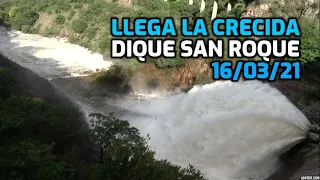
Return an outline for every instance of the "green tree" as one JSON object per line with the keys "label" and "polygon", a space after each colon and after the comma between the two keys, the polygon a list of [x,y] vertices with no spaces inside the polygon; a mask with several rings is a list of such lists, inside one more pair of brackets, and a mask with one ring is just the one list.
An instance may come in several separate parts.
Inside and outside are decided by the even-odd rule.
{"label": "green tree", "polygon": [[30,25],[22,25],[21,27],[21,31],[24,33],[28,33],[30,30]]}
{"label": "green tree", "polygon": [[128,92],[128,90],[132,90],[129,88],[131,88],[130,84],[131,78],[133,74],[132,70],[126,67],[118,65],[112,65],[111,68],[105,71],[101,71],[101,72],[97,74],[96,80],[101,83],[111,84],[116,87],[117,91],[120,92],[125,91],[123,92]]}
{"label": "green tree", "polygon": [[65,162],[58,162],[55,155],[51,152],[51,146],[43,145],[35,140],[29,139],[18,140],[12,139],[8,139],[5,143],[0,146],[0,151],[1,155],[0,160],[0,179],[14,180],[18,179],[25,180],[29,179],[40,180],[57,180],[74,179],[74,173],[75,171],[73,167]]}
{"label": "green tree", "polygon": [[8,14],[9,14],[9,18],[10,16],[11,18],[16,16],[16,15],[18,11],[18,7],[14,6],[12,7],[11,7]]}
{"label": "green tree", "polygon": [[59,14],[56,18],[56,23],[59,24],[64,24],[65,22],[65,17],[63,15]]}
{"label": "green tree", "polygon": [[75,19],[77,20],[73,20],[72,23],[72,28],[76,33],[80,33],[81,34],[85,31],[88,26],[88,24],[85,20],[81,19]]}
{"label": "green tree", "polygon": [[173,68],[182,66],[185,62],[185,60],[183,59],[170,59],[161,58],[153,60],[156,64],[157,67],[160,68]]}
{"label": "green tree", "polygon": [[320,40],[320,34],[319,21],[316,19],[311,20],[313,19],[304,18],[299,21],[300,26],[301,30],[301,56],[300,60],[304,63],[315,61],[320,59],[320,48],[319,44]]}
{"label": "green tree", "polygon": [[24,11],[18,11],[14,16],[10,18],[10,24],[11,24],[13,29],[21,30],[23,25],[33,26],[37,19],[38,19],[39,15],[37,13],[30,11],[22,12]]}
{"label": "green tree", "polygon": [[139,130],[131,126],[127,121],[120,120],[116,118],[111,113],[109,116],[105,116],[99,113],[94,113],[89,116],[91,117],[92,129],[91,135],[93,140],[100,149],[101,154],[100,159],[100,164],[98,164],[91,166],[90,177],[89,179],[100,180],[111,180],[115,179],[122,180],[136,179],[147,180],[153,179],[154,180],[175,180],[179,179],[184,180],[204,180],[205,178],[201,175],[200,171],[191,166],[187,168],[183,168],[173,165],[165,160],[156,160],[154,157],[155,153],[148,148],[147,143],[149,137],[144,138],[140,136]]}

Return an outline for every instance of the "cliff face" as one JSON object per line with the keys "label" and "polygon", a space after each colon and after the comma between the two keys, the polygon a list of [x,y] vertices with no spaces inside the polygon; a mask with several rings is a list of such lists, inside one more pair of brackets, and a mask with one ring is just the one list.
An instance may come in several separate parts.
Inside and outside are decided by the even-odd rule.
{"label": "cliff face", "polygon": [[272,5],[270,4],[260,4],[262,5],[250,6],[247,8],[247,12],[245,13],[244,17],[266,17],[270,16],[269,12]]}
{"label": "cliff face", "polygon": [[[288,16],[298,17],[304,15],[310,17],[317,17],[317,14],[318,16],[320,11],[319,8],[319,0],[289,0],[280,0],[272,3],[266,3],[256,4],[254,3],[249,5],[245,14],[244,13],[244,17],[269,17],[280,16],[282,17],[283,15]],[[282,13],[280,12],[283,11],[286,13],[281,15],[277,13]],[[277,10],[281,9],[281,11],[279,11]]]}
{"label": "cliff face", "polygon": [[204,61],[199,59],[196,60],[187,62],[184,67],[183,67],[175,74],[174,75],[174,79],[179,82],[180,82],[183,88],[190,88],[195,84],[202,83],[206,83],[211,81],[212,80],[211,77],[212,71],[208,64]]}
{"label": "cliff face", "polygon": [[50,82],[49,82],[45,79],[37,75],[31,71],[11,61],[2,55],[0,53],[0,66],[3,66],[8,68],[12,71],[14,76],[16,77],[19,82],[20,88],[24,90],[22,92],[24,96],[37,97],[43,99],[49,103],[53,103],[58,102],[59,97],[57,92],[55,91]]}
{"label": "cliff face", "polygon": [[193,85],[197,84],[208,83],[212,82],[212,71],[208,64],[203,60],[198,59],[194,60],[190,60],[185,63],[182,67],[178,68],[171,68],[161,69],[157,68],[154,64],[148,64],[141,66],[135,71],[133,79],[131,84],[134,91],[138,91],[142,89],[147,91],[147,93],[154,91],[160,92],[167,91],[175,91],[186,90],[191,89]]}

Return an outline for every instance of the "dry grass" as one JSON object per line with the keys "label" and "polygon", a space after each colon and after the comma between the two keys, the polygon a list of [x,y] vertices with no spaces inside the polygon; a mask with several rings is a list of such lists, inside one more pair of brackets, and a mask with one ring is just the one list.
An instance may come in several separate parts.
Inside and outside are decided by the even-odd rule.
{"label": "dry grass", "polygon": [[40,34],[41,34],[45,33],[47,29],[51,28],[54,24],[56,16],[57,15],[53,14],[49,15],[48,13],[40,13],[39,18],[35,24],[34,26],[36,27],[40,25],[39,30]]}

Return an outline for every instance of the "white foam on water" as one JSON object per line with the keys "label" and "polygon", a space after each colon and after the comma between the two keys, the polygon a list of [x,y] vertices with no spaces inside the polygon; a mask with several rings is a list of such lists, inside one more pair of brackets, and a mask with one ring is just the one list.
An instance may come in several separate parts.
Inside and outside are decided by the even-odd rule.
{"label": "white foam on water", "polygon": [[40,36],[40,35],[25,34],[18,31],[8,31],[4,28],[0,26],[0,53],[22,66],[31,70],[41,76],[49,80],[55,78],[74,76],[85,76],[91,74],[98,69],[107,69],[113,64],[109,61],[105,61],[102,55],[94,53],[83,47],[73,44],[67,43],[65,39],[49,38]]}
{"label": "white foam on water", "polygon": [[133,119],[128,115],[127,119],[145,135],[149,134],[151,138],[149,144],[156,152],[156,156],[160,159],[164,158],[176,164],[186,166],[190,163],[204,172],[209,179],[216,180],[220,179],[227,180],[234,180],[263,179],[271,175],[280,165],[277,157],[306,137],[309,122],[305,116],[283,95],[278,90],[258,81],[236,83],[228,82],[219,82],[202,86],[197,86],[186,94],[182,94],[155,100],[123,102],[122,106],[133,111],[147,115]]}

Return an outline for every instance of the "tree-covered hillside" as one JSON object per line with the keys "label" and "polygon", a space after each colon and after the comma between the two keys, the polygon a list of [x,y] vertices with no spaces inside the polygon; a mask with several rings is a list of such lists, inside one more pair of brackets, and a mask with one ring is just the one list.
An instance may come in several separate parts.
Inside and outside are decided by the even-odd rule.
{"label": "tree-covered hillside", "polygon": [[[210,23],[212,8],[214,0],[205,0],[206,4],[206,8],[200,14],[200,6],[201,0],[194,0],[193,5],[189,5],[189,0],[170,0],[166,1],[160,0],[2,0],[0,3],[0,22],[16,30],[20,30],[26,33],[34,33],[46,36],[65,37],[71,42],[88,48],[93,51],[98,52],[108,57],[110,52],[110,39],[112,38],[110,30],[110,17],[127,17],[131,18],[142,17],[174,17],[178,29],[181,17],[189,17],[192,23],[192,18],[203,17]],[[319,46],[320,38],[319,19],[318,21],[320,0],[306,1],[302,0],[217,0],[218,6],[217,17],[233,17],[240,18],[247,14],[247,10],[251,8],[258,12],[267,5],[269,12],[261,14],[264,16],[275,17],[294,17],[298,18],[302,32],[301,42],[301,60],[304,66],[304,70],[315,72],[319,69],[320,50]],[[155,63],[156,67],[161,68],[181,67],[189,59],[177,58],[173,59],[163,58],[152,59],[147,57],[147,62]],[[177,41],[184,39],[178,33]],[[231,6],[231,10],[227,10],[228,5]],[[212,34],[208,38],[215,38]],[[207,59],[208,63],[214,59]],[[229,59],[225,55],[224,59]],[[198,75],[194,75],[195,80]],[[125,60],[121,62],[129,62]]]}
{"label": "tree-covered hillside", "polygon": [[[53,35],[54,36],[67,37],[71,43],[79,44],[92,50],[108,56],[110,43],[110,17],[128,17],[132,18],[139,17],[172,17],[176,19],[183,17],[195,18],[196,17],[205,17],[210,22],[212,7],[214,0],[207,0],[205,10],[200,13],[200,0],[194,0],[193,5],[189,5],[189,0],[181,0],[177,1],[171,0],[167,1],[159,0],[83,0],[2,0],[0,3],[0,20],[11,27],[13,29],[20,30],[26,33],[38,33],[47,36]],[[317,1],[309,4],[302,0],[296,0],[285,2],[286,5],[282,5],[279,1],[269,0],[218,0],[218,17],[235,17],[240,18],[245,12],[248,5],[271,2],[272,6],[269,16],[290,16],[302,18],[310,13],[310,9],[318,9]],[[319,39],[317,35],[319,29],[317,22],[308,19],[308,22],[300,24],[305,32],[306,41],[302,47],[310,49],[304,54],[309,57],[304,58],[310,60],[319,57],[319,50],[315,47]],[[183,59],[169,60],[158,59],[157,63],[158,67],[169,67],[181,65],[184,61]],[[231,11],[227,13],[227,4],[230,3],[232,7]],[[309,29],[310,24],[316,28]],[[178,28],[180,20],[176,21]],[[178,40],[183,37],[177,37]]]}
{"label": "tree-covered hillside", "polygon": [[[88,48],[93,51],[98,52],[108,57],[110,52],[110,39],[112,38],[110,30],[110,17],[127,17],[131,18],[142,17],[174,17],[178,29],[181,17],[189,17],[192,23],[192,18],[203,17],[210,23],[210,21],[214,0],[205,0],[206,4],[206,8],[200,14],[200,6],[201,0],[194,0],[193,5],[189,5],[189,0],[170,0],[166,1],[160,0],[2,0],[0,3],[0,23],[8,26],[16,30],[20,30],[26,33],[34,33],[46,36],[65,37],[71,42]],[[217,17],[233,17],[240,18],[248,14],[250,8],[257,14],[261,16],[276,17],[294,17],[298,18],[302,32],[301,43],[301,58],[299,58],[303,63],[304,78],[306,74],[319,72],[320,66],[320,49],[319,45],[320,39],[320,28],[318,17],[320,0],[307,1],[302,0],[215,0],[218,4]],[[121,86],[128,87],[130,80],[133,76],[130,70],[136,70],[132,73],[137,75],[137,66],[131,66],[132,62],[142,68],[150,69],[149,65],[155,64],[156,70],[147,74],[151,77],[146,80],[146,84],[150,84],[149,82],[158,82],[153,84],[167,84],[160,82],[158,77],[159,71],[166,72],[168,78],[181,75],[182,79],[170,84],[165,90],[170,89],[177,86],[190,87],[197,83],[207,83],[212,80],[207,73],[202,73],[185,74],[186,78],[183,75],[174,73],[184,67],[188,68],[187,60],[195,60],[193,59],[185,59],[177,57],[173,59],[163,58],[152,59],[147,57],[147,64],[143,63],[138,63],[136,59],[129,61],[129,59],[123,59],[122,63],[126,63],[127,68],[120,71],[126,73],[110,72],[100,72],[94,75],[99,82],[109,82],[110,79],[119,79],[124,82]],[[167,71],[158,70],[160,68],[172,68]],[[225,48],[225,56],[223,59],[230,60],[226,56],[227,52],[227,48]],[[204,61],[209,64],[213,59],[208,59]],[[178,34],[177,40],[184,39]],[[260,13],[259,11],[263,11],[267,8],[267,12]],[[208,38],[215,38],[212,34]],[[232,7],[228,11],[228,5]],[[226,36],[223,40],[227,40]]]}

